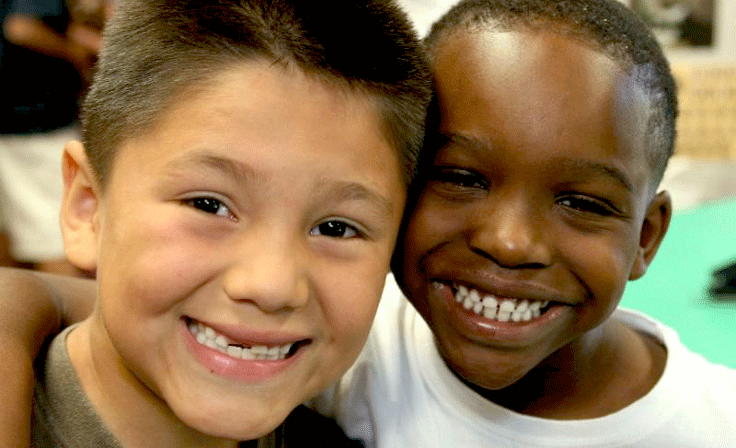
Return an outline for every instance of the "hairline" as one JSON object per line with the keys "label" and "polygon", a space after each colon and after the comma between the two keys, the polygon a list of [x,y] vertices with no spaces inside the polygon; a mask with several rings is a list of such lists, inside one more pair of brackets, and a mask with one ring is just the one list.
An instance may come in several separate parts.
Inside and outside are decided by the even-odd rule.
{"label": "hairline", "polygon": [[[322,85],[323,87],[365,100],[366,104],[374,107],[370,114],[376,114],[382,135],[386,142],[392,148],[400,166],[403,151],[388,128],[392,122],[389,109],[392,102],[377,90],[373,91],[357,82],[352,83],[347,79],[308,65],[304,66],[291,58],[276,58],[262,54],[255,54],[251,56],[217,53],[209,53],[196,59],[201,62],[206,57],[208,62],[200,68],[187,65],[193,69],[178,73],[177,80],[172,82],[168,94],[163,95],[164,99],[154,110],[149,111],[141,126],[124,125],[121,129],[126,130],[125,134],[119,134],[116,142],[112,143],[111,156],[102,173],[95,172],[101,192],[104,193],[115,164],[118,152],[130,141],[143,137],[155,130],[172,110],[187,96],[205,90],[219,82],[219,75],[243,65],[264,63],[271,67],[280,66],[284,71],[297,70],[309,79]],[[402,181],[409,182],[404,173],[402,173]],[[401,165],[398,171],[403,171]]]}
{"label": "hairline", "polygon": [[[632,76],[637,69],[645,66],[645,64],[637,64],[631,54],[614,44],[608,46],[604,45],[598,40],[593,32],[562,19],[542,16],[528,17],[524,16],[500,17],[474,17],[467,12],[465,18],[455,26],[443,28],[440,32],[431,32],[424,40],[425,50],[430,67],[434,66],[441,48],[461,33],[474,34],[485,32],[499,33],[517,31],[545,32],[571,39],[584,46],[603,55],[616,65],[621,72],[628,76]],[[649,140],[658,130],[659,126],[646,123],[647,128],[643,150],[652,175],[652,189],[656,190],[663,176],[668,160],[661,161],[661,150],[653,148]],[[644,84],[644,78],[640,76],[633,76],[634,83],[644,91],[647,104],[649,121],[663,114],[654,105],[656,92]]]}

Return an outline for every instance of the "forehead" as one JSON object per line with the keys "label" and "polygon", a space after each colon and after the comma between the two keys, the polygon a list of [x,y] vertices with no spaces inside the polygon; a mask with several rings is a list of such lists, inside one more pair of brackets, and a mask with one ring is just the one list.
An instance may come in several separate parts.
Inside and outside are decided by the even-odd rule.
{"label": "forehead", "polygon": [[496,31],[472,29],[449,35],[436,49],[433,67],[442,109],[442,127],[463,125],[465,131],[490,136],[498,144],[509,143],[516,147],[545,148],[577,148],[582,151],[591,146],[619,153],[628,159],[644,160],[644,133],[648,102],[631,78],[616,62],[577,39],[545,30]]}
{"label": "forehead", "polygon": [[299,177],[307,174],[334,179],[347,179],[381,190],[402,182],[397,156],[385,135],[376,101],[370,96],[339,87],[334,87],[298,69],[261,61],[236,64],[217,71],[210,80],[193,85],[176,95],[157,123],[148,132],[123,144],[117,161],[136,159],[146,173],[162,167],[198,165],[211,168],[217,164],[203,162],[219,159],[230,162],[218,164],[224,174],[239,171],[226,166],[241,166],[262,167],[274,176],[290,175]]}

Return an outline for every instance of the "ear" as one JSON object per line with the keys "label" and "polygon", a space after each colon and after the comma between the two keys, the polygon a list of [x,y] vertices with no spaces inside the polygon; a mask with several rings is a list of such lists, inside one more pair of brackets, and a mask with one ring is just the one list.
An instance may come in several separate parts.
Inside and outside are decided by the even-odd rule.
{"label": "ear", "polygon": [[654,196],[649,205],[642,225],[636,258],[629,276],[629,280],[634,280],[643,276],[646,272],[650,263],[653,259],[668,228],[672,214],[672,205],[670,196],[668,192],[662,191]]}
{"label": "ear", "polygon": [[65,145],[62,161],[62,168],[64,184],[64,194],[61,208],[60,219],[64,241],[65,250],[67,258],[72,264],[85,271],[95,271],[97,263],[97,242],[100,230],[99,222],[100,202],[98,186],[84,151],[84,147],[79,141],[71,141]]}

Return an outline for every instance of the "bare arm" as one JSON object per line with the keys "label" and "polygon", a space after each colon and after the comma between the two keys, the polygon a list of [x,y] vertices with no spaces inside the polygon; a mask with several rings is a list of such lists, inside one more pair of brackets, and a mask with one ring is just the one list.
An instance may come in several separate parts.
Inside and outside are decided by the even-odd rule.
{"label": "bare arm", "polygon": [[31,407],[34,383],[33,361],[46,338],[55,334],[68,322],[80,321],[91,312],[94,300],[94,282],[85,280],[18,269],[0,268],[0,359],[4,359],[0,366],[0,402],[2,406],[0,413],[0,446],[30,446]]}

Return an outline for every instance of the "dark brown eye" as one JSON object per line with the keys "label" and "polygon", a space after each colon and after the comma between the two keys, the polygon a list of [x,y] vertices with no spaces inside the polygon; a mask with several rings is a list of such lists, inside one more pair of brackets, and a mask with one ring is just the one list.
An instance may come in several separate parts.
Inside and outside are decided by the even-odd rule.
{"label": "dark brown eye", "polygon": [[204,212],[220,216],[230,216],[230,211],[220,200],[210,197],[198,197],[189,199],[185,202],[193,207]]}
{"label": "dark brown eye", "polygon": [[313,228],[309,233],[314,236],[320,235],[335,238],[352,238],[358,236],[358,233],[354,227],[344,222],[335,220],[331,220],[322,223]]}
{"label": "dark brown eye", "polygon": [[445,183],[467,188],[487,189],[489,184],[485,177],[472,171],[462,169],[437,167],[432,174],[430,178],[431,181]]}
{"label": "dark brown eye", "polygon": [[610,206],[601,201],[586,197],[577,195],[571,195],[560,198],[557,202],[561,205],[579,211],[597,214],[603,216],[609,216],[614,214],[615,212]]}

